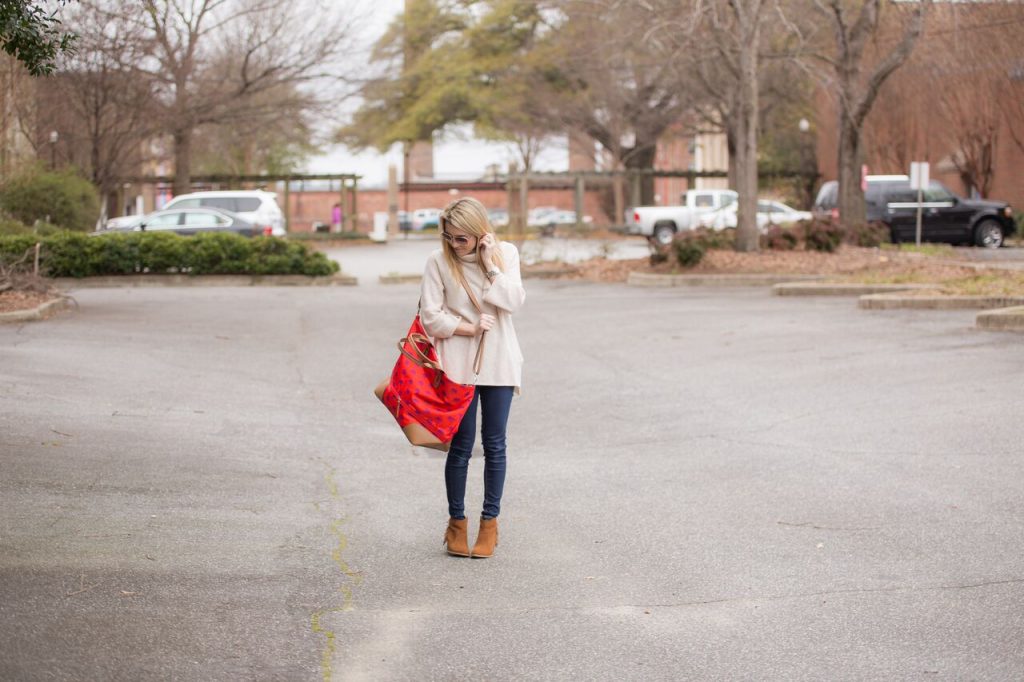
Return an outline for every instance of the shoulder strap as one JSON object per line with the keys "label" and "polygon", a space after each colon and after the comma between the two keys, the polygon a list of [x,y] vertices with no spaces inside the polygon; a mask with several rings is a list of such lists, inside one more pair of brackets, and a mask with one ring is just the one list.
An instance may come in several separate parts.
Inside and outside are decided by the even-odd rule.
{"label": "shoulder strap", "polygon": [[[479,375],[482,365],[483,353],[487,334],[485,332],[481,334],[474,360],[473,369],[475,377]],[[466,282],[463,275],[462,280],[463,287],[479,314],[483,314],[483,310],[475,296]]]}

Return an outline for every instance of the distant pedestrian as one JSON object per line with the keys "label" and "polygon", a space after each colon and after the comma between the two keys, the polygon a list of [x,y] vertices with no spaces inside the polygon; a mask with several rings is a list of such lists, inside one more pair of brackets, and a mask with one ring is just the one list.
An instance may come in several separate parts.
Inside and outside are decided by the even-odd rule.
{"label": "distant pedestrian", "polygon": [[340,233],[342,224],[342,211],[340,203],[335,203],[332,208],[331,219],[331,231],[335,233]]}
{"label": "distant pedestrian", "polygon": [[[513,394],[519,394],[523,359],[511,317],[523,305],[525,294],[520,273],[518,250],[512,243],[498,241],[483,204],[467,196],[451,203],[442,210],[438,222],[443,247],[430,254],[422,281],[420,318],[428,334],[433,337],[440,363],[449,379],[465,384],[474,383],[473,367],[479,343],[485,343],[474,397],[450,445],[445,468],[449,520],[444,539],[449,554],[456,556],[490,557],[498,543],[497,522],[506,474],[506,430]],[[468,466],[476,436],[476,417],[478,405],[481,413],[481,437],[484,454],[484,501],[477,540],[470,552],[464,504]]]}

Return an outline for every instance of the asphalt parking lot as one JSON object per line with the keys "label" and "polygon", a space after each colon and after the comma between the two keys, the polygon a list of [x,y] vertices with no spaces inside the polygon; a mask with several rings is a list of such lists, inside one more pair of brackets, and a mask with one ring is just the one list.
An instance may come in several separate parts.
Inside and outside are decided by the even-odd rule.
{"label": "asphalt parking lot", "polygon": [[[1022,337],[974,330],[974,311],[863,312],[849,299],[787,299],[763,289],[636,289],[615,285],[531,281],[517,325],[526,359],[523,394],[514,401],[499,551],[486,562],[447,557],[440,544],[446,521],[442,457],[410,448],[370,391],[395,362],[395,344],[414,314],[418,287],[113,289],[77,291],[78,308],[44,323],[0,326],[0,680],[391,680],[1024,679],[1024,459],[1020,409],[1024,370]],[[481,462],[473,457],[467,508],[479,509]]]}

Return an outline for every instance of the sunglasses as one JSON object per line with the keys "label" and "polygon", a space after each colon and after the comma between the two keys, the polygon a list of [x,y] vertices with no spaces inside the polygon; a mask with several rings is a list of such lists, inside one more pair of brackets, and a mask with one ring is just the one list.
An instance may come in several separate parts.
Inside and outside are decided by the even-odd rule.
{"label": "sunglasses", "polygon": [[442,230],[441,234],[444,239],[455,246],[466,246],[476,239],[475,237],[459,236],[454,236]]}

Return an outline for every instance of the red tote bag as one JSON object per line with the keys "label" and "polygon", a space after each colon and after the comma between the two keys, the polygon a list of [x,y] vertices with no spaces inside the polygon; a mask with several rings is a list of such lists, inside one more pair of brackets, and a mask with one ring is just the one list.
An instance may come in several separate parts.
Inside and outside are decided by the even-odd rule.
{"label": "red tote bag", "polygon": [[[397,342],[401,353],[389,378],[378,385],[374,392],[398,423],[411,444],[447,452],[451,442],[474,395],[476,385],[456,383],[447,377],[438,361],[436,350],[425,332],[417,314],[406,337]],[[483,349],[483,337],[481,337],[473,369],[478,375]]]}

